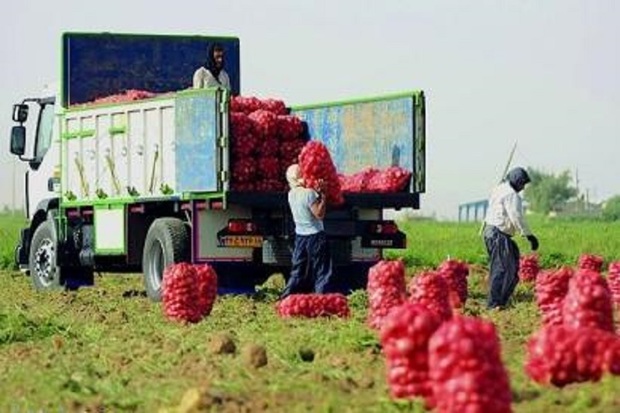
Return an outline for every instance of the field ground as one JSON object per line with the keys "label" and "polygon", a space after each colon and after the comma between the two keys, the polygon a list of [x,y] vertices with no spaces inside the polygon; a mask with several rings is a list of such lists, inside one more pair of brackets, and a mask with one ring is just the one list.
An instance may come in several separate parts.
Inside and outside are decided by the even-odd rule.
{"label": "field ground", "polygon": [[[383,360],[375,333],[365,327],[366,297],[362,291],[349,297],[353,313],[349,320],[282,320],[275,315],[274,304],[283,279],[273,276],[254,297],[228,296],[218,298],[212,314],[200,324],[185,326],[166,321],[159,306],[146,299],[139,276],[104,275],[97,277],[95,287],[69,293],[37,294],[30,289],[30,280],[16,271],[6,270],[0,273],[0,411],[130,411],[151,412],[161,410],[176,411],[185,396],[187,403],[193,394],[210,406],[202,411],[349,412],[422,412],[418,403],[391,401],[388,396]],[[560,389],[539,386],[528,379],[523,370],[526,339],[540,324],[531,286],[519,285],[510,308],[502,312],[488,313],[483,306],[485,295],[486,260],[475,224],[442,223],[429,221],[412,221],[402,225],[409,235],[410,245],[407,251],[391,251],[389,255],[404,257],[410,275],[423,268],[435,266],[448,256],[471,262],[470,295],[464,313],[494,320],[501,338],[503,359],[510,375],[515,412],[620,412],[620,377],[606,377],[601,382],[573,385]],[[541,241],[541,261],[547,266],[575,263],[580,252],[597,253],[604,256],[607,262],[620,259],[620,224],[558,222],[535,220],[532,225]],[[250,366],[244,355],[249,344],[264,346],[269,364],[258,369]],[[215,349],[223,333],[230,333],[236,346],[234,354],[216,354]],[[12,255],[14,235],[0,237],[0,252]],[[303,361],[300,353],[313,355],[313,361]],[[20,226],[13,224],[10,234]]]}

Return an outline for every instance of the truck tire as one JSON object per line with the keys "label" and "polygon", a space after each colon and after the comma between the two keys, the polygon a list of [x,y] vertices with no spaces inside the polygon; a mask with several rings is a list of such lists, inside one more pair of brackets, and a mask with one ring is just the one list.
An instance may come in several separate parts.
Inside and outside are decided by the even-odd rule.
{"label": "truck tire", "polygon": [[64,288],[63,281],[60,268],[57,264],[57,249],[58,247],[54,225],[51,220],[46,220],[39,225],[35,231],[30,245],[29,258],[29,270],[34,289],[38,291],[45,291],[60,290]]}
{"label": "truck tire", "polygon": [[146,237],[143,252],[142,267],[146,292],[149,298],[154,301],[161,301],[161,288],[164,268],[172,264],[189,261],[190,257],[190,240],[188,230],[182,220],[175,218],[158,218],[151,224]]}

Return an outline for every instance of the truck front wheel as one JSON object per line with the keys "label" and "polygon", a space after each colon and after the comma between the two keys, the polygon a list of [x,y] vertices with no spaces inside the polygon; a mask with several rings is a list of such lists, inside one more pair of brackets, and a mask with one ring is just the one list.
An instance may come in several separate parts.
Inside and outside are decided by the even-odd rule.
{"label": "truck front wheel", "polygon": [[146,292],[149,298],[154,301],[161,301],[161,288],[164,269],[171,264],[189,261],[190,255],[189,235],[187,227],[182,220],[175,218],[159,218],[154,221],[150,227],[147,234],[143,251],[142,267]]}
{"label": "truck front wheel", "polygon": [[39,225],[34,233],[30,246],[29,261],[29,270],[34,288],[39,291],[54,290],[58,290],[64,288],[60,268],[57,264],[57,242],[52,220],[46,220]]}

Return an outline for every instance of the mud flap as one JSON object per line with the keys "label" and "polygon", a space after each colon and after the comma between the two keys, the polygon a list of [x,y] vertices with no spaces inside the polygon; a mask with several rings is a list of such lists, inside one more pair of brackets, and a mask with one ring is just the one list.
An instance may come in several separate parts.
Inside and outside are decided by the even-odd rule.
{"label": "mud flap", "polygon": [[81,287],[88,287],[94,285],[94,270],[82,267],[62,267],[61,270],[61,281],[64,285],[67,290],[76,290]]}

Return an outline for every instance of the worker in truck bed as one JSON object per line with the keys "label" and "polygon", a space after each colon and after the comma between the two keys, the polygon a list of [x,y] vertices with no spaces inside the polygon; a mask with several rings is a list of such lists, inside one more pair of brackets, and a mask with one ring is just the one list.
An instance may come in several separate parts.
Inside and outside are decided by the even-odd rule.
{"label": "worker in truck bed", "polygon": [[330,289],[332,274],[332,262],[327,238],[324,229],[323,221],[326,209],[326,203],[322,183],[317,190],[303,187],[303,182],[298,164],[293,164],[286,170],[286,178],[290,188],[288,195],[288,200],[295,225],[295,240],[290,277],[280,298],[282,299],[289,295],[309,292],[309,285],[313,285],[314,293],[326,293]]}
{"label": "worker in truck bed", "polygon": [[193,77],[193,88],[197,89],[201,88],[222,87],[230,91],[231,88],[230,79],[224,68],[224,47],[219,43],[213,43],[209,49],[207,60],[204,65],[196,70]]}
{"label": "worker in truck bed", "polygon": [[488,210],[485,219],[485,228],[483,234],[484,241],[489,257],[490,272],[489,291],[487,306],[491,309],[501,309],[505,307],[518,282],[518,276],[520,252],[518,247],[512,237],[517,234],[526,237],[534,251],[538,249],[539,244],[537,239],[530,230],[524,219],[521,199],[518,193],[522,191],[526,184],[530,182],[529,174],[522,168],[518,167],[509,171],[505,179],[491,193]]}

